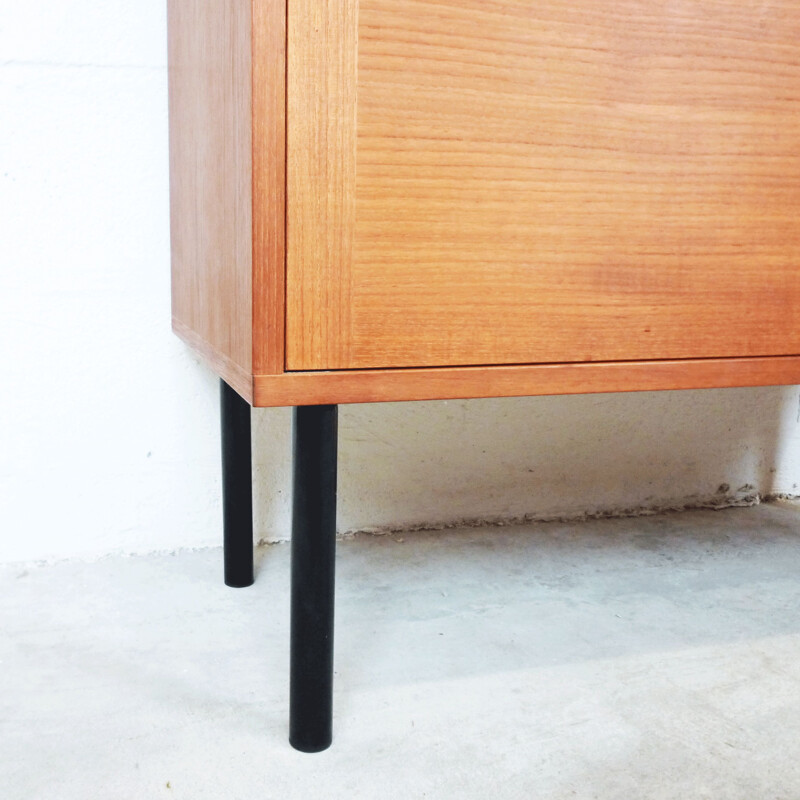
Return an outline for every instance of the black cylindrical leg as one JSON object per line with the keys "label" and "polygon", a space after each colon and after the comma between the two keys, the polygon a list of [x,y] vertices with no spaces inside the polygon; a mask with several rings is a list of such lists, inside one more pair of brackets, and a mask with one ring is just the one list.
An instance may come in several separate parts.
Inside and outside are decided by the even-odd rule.
{"label": "black cylindrical leg", "polygon": [[250,405],[224,381],[220,381],[221,418],[223,514],[224,530],[224,576],[225,584],[232,587],[245,587],[254,583],[251,456],[251,438]]}
{"label": "black cylindrical leg", "polygon": [[318,752],[330,746],[332,735],[333,646],[337,457],[337,405],[297,407],[294,413],[294,479],[292,539],[291,641],[290,690],[290,744],[302,752]]}

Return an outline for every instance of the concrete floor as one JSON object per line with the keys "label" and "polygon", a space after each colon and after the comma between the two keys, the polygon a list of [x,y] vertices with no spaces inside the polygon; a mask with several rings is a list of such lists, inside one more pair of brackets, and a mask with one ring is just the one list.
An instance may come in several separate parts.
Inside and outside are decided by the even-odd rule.
{"label": "concrete floor", "polygon": [[695,512],[643,518],[355,538],[339,545],[334,746],[322,755],[299,755],[287,743],[289,547],[283,544],[259,550],[257,585],[240,591],[222,586],[220,550],[0,569],[0,796],[4,799],[268,798],[459,798],[599,798],[796,800],[800,793],[800,506],[772,504],[749,509]]}

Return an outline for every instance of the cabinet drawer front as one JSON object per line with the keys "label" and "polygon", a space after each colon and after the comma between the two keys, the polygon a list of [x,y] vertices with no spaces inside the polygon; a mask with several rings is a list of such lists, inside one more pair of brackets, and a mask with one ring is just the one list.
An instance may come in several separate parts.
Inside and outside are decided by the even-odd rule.
{"label": "cabinet drawer front", "polygon": [[340,0],[290,0],[288,16],[287,107],[287,367],[291,370],[700,358],[800,353],[800,235],[800,3],[783,0],[758,4],[712,0],[570,0]]}

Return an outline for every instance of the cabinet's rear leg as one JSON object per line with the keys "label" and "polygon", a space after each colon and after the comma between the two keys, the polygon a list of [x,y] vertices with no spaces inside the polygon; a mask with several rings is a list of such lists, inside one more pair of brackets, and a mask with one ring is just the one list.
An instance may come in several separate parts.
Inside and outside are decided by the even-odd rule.
{"label": "cabinet's rear leg", "polygon": [[337,405],[296,407],[294,414],[294,454],[291,595],[290,733],[290,744],[303,752],[317,752],[328,748],[332,737],[333,644],[337,460]]}
{"label": "cabinet's rear leg", "polygon": [[246,587],[254,583],[253,533],[250,405],[224,381],[220,381],[222,464],[223,523],[224,531],[224,576],[225,584],[232,587]]}

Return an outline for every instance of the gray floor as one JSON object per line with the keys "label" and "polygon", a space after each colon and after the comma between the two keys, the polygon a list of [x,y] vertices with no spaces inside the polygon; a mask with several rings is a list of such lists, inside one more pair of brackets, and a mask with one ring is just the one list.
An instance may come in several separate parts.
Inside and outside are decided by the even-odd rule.
{"label": "gray floor", "polygon": [[800,506],[774,504],[750,509],[694,512],[645,518],[358,538],[339,545],[334,748],[320,755],[297,754],[287,744],[288,585],[289,547],[281,544],[258,551],[258,583],[245,590],[221,586],[219,550],[0,569],[0,798],[111,798],[493,798],[725,798],[797,800],[800,792]]}

